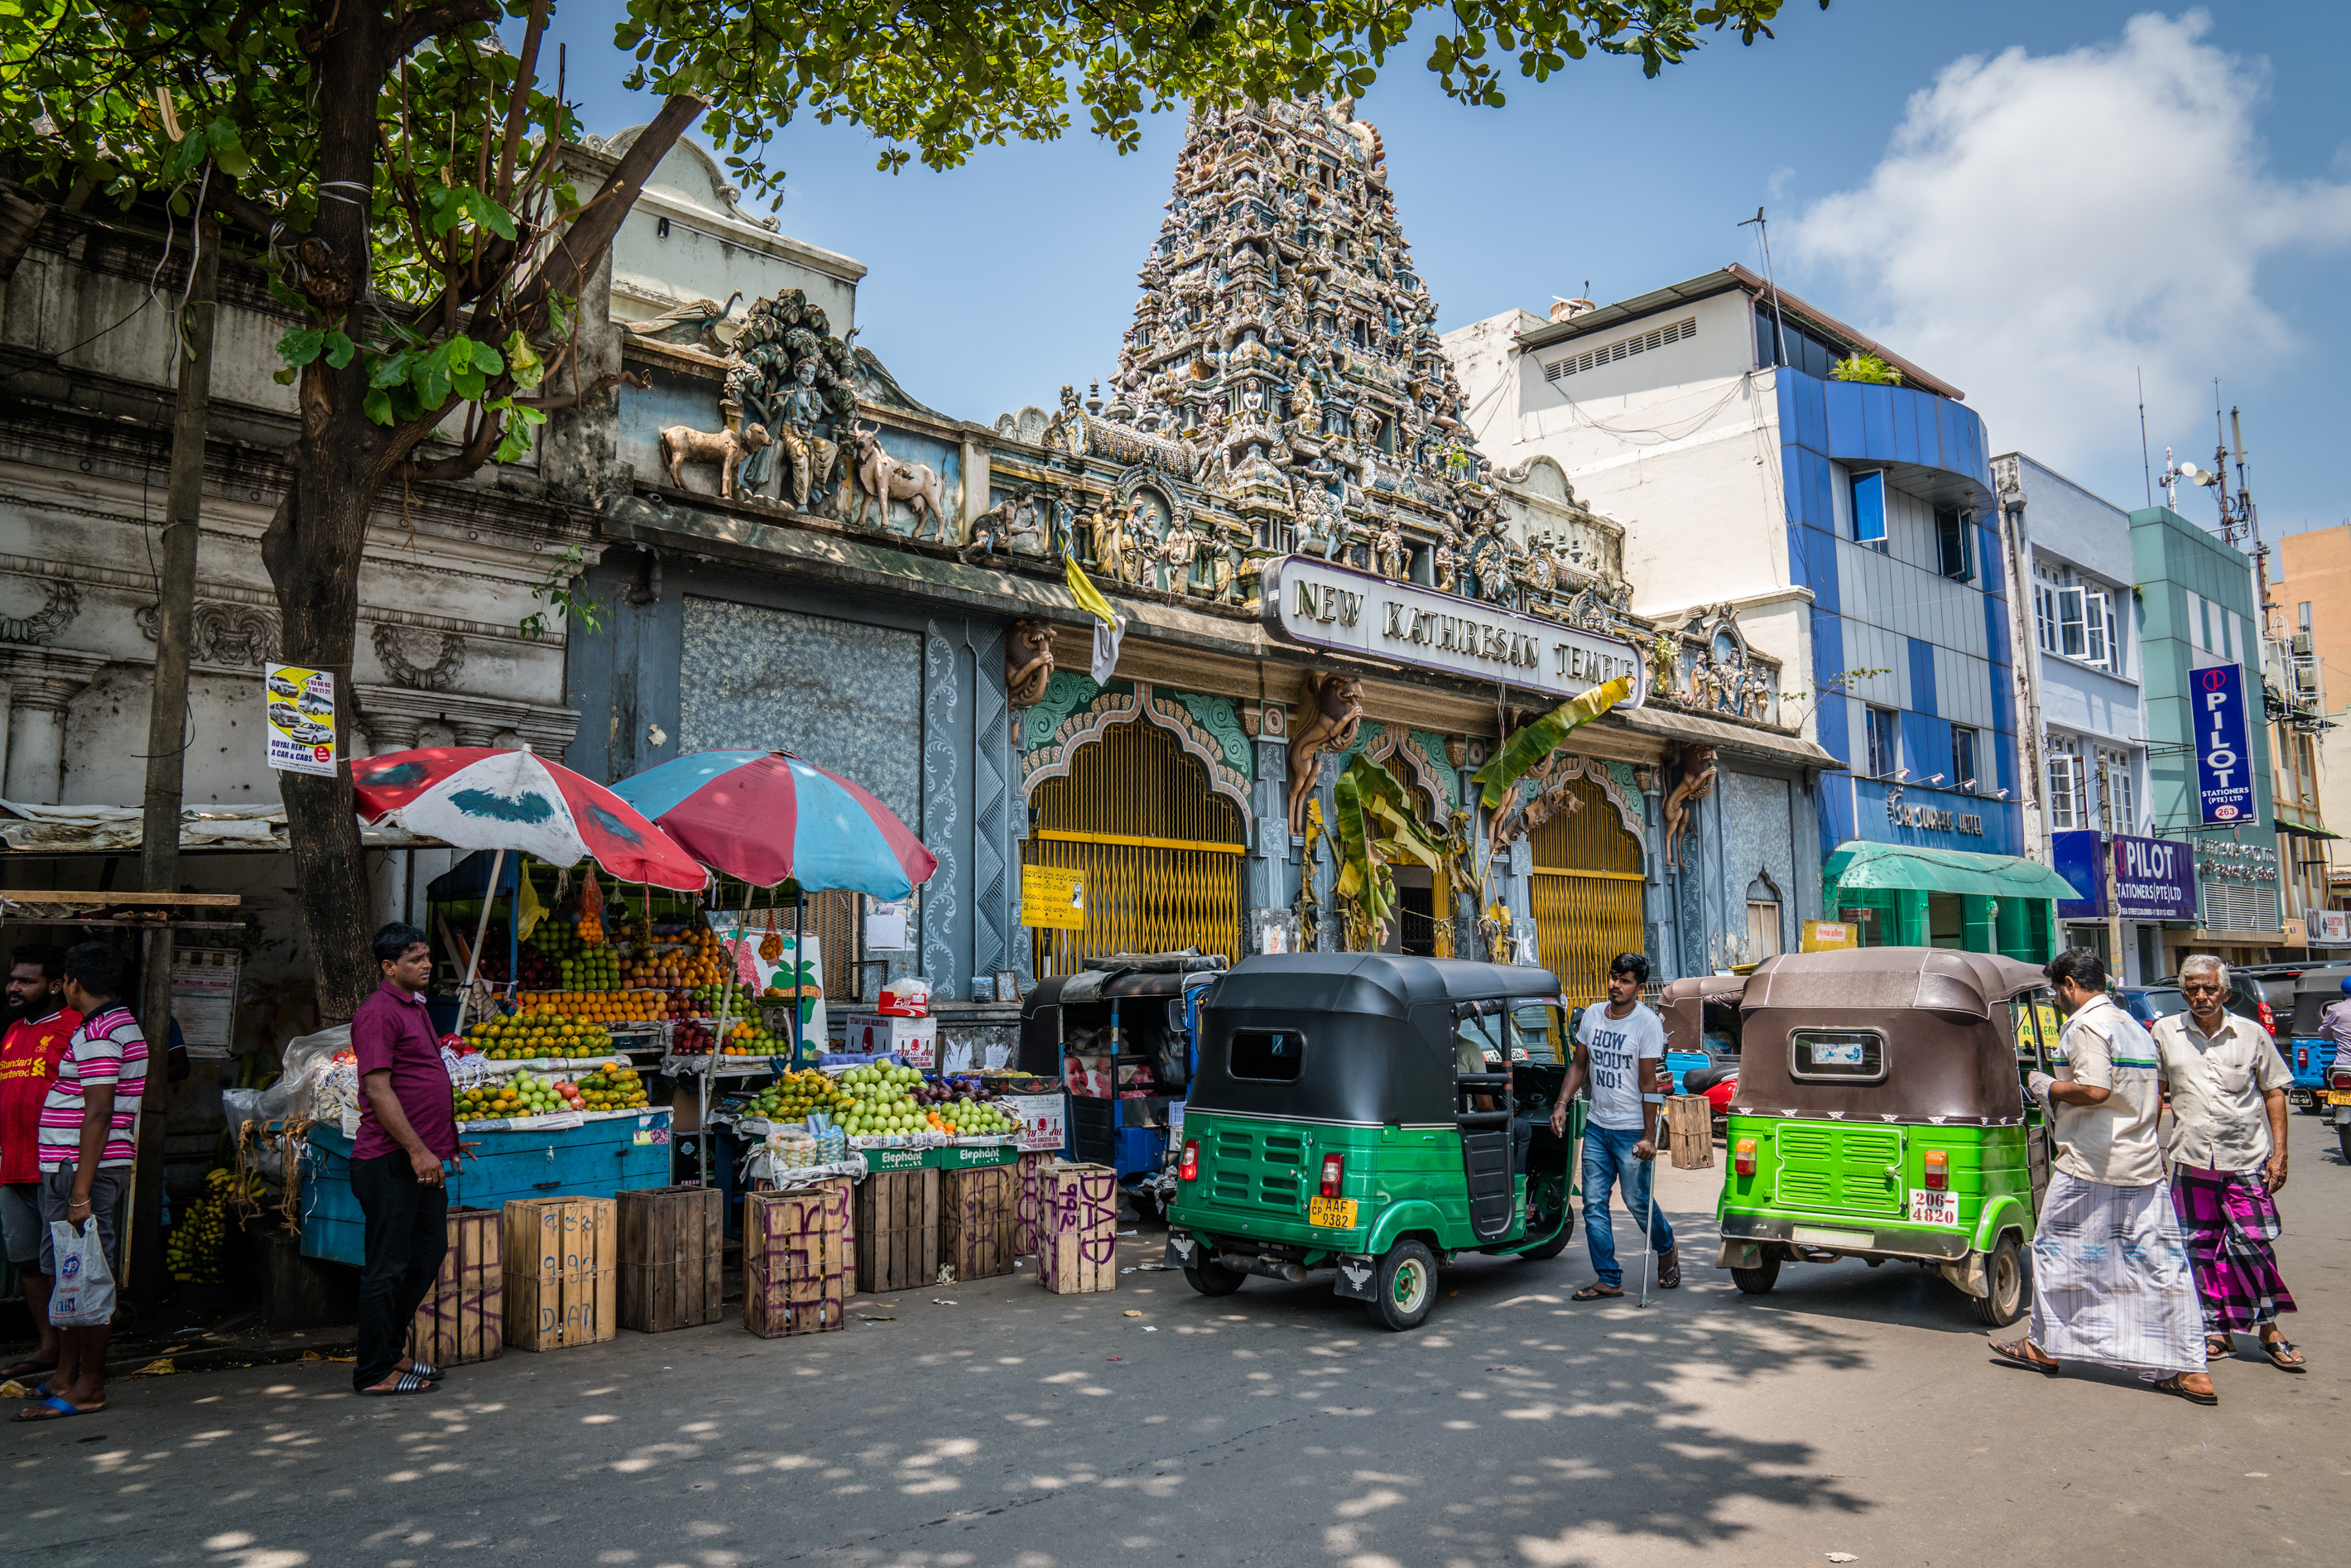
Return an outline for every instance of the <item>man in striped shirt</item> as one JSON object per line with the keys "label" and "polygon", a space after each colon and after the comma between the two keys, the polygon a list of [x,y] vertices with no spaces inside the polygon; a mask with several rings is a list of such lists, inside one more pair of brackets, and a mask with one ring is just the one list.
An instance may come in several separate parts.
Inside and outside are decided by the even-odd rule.
{"label": "man in striped shirt", "polygon": [[[64,989],[68,1004],[82,1014],[41,1108],[38,1128],[43,1219],[84,1232],[94,1222],[110,1270],[119,1273],[120,1257],[113,1214],[135,1161],[135,1125],[146,1079],[149,1049],[134,1016],[120,999],[128,989],[129,960],[116,948],[93,942],[76,946],[65,956]],[[43,1400],[18,1412],[19,1422],[66,1418],[105,1409],[104,1364],[110,1327],[61,1327],[58,1365]],[[54,1278],[57,1272],[53,1239],[44,1236],[41,1271]]]}

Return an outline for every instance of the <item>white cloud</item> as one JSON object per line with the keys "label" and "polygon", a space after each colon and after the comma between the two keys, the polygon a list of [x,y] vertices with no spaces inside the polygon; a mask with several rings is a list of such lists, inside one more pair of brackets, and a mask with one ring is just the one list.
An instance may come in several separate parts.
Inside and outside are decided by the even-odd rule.
{"label": "white cloud", "polygon": [[1801,272],[1844,282],[1850,311],[1898,352],[1962,387],[1989,423],[1994,450],[2020,448],[2058,464],[2085,464],[2084,478],[2137,467],[2135,369],[2144,365],[2158,447],[2169,428],[2203,435],[2212,376],[2255,381],[2297,350],[2292,332],[2259,292],[2258,268],[2265,256],[2293,248],[2331,248],[2351,240],[2351,184],[2280,182],[2269,173],[2251,115],[2266,88],[2263,67],[2209,44],[2210,18],[2199,10],[2176,18],[2141,14],[2113,42],[2037,57],[2021,48],[1955,61],[1913,98],[1886,154],[1865,184],[1813,204],[1797,221],[1791,251]]}

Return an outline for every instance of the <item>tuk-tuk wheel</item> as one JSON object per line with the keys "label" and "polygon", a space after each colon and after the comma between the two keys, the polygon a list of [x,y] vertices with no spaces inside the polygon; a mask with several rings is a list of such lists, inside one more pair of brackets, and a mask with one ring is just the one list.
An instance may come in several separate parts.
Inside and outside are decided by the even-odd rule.
{"label": "tuk-tuk wheel", "polygon": [[1203,1260],[1185,1268],[1185,1276],[1191,1288],[1205,1296],[1218,1297],[1228,1295],[1238,1290],[1249,1277],[1245,1272],[1225,1268],[1209,1260]]}
{"label": "tuk-tuk wheel", "polygon": [[1761,1249],[1759,1264],[1751,1268],[1734,1267],[1730,1270],[1734,1283],[1740,1292],[1754,1295],[1766,1295],[1774,1289],[1782,1260],[1777,1250],[1767,1247]]}
{"label": "tuk-tuk wheel", "polygon": [[1380,1260],[1374,1288],[1377,1295],[1371,1304],[1375,1318],[1390,1330],[1405,1331],[1420,1325],[1433,1307],[1437,1273],[1436,1257],[1423,1242],[1406,1239],[1389,1249]]}
{"label": "tuk-tuk wheel", "polygon": [[1988,1296],[1970,1298],[1970,1306],[1980,1322],[1997,1327],[2012,1323],[2022,1315],[2027,1302],[2023,1253],[2018,1239],[2012,1231],[2002,1236],[1986,1263],[1986,1277],[1991,1288]]}

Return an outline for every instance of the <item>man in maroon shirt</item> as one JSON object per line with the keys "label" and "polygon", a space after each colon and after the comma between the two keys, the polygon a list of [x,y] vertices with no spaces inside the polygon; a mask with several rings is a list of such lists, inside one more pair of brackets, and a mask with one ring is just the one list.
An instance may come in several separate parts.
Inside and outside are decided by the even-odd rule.
{"label": "man in maroon shirt", "polygon": [[446,1162],[459,1158],[450,1082],[423,993],[431,973],[430,946],[423,930],[397,921],[381,927],[371,943],[384,977],[378,991],[362,1003],[352,1019],[352,1040],[360,1087],[360,1122],[350,1161],[350,1187],[365,1216],[365,1260],[361,1275],[354,1386],[364,1396],[430,1393],[443,1375],[441,1369],[416,1362],[402,1350],[414,1315],[437,1275],[446,1249]]}

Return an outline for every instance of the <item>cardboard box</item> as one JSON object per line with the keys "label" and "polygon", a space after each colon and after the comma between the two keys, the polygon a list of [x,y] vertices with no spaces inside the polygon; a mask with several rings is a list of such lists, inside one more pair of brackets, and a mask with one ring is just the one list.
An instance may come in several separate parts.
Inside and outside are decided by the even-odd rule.
{"label": "cardboard box", "polygon": [[868,1293],[880,1293],[936,1283],[939,1260],[941,1174],[934,1168],[869,1175],[858,1185],[854,1228],[857,1288]]}
{"label": "cardboard box", "polygon": [[845,1323],[845,1301],[852,1286],[849,1275],[850,1243],[845,1226],[851,1207],[849,1179],[840,1178],[787,1191],[747,1194],[744,1199],[745,1288],[743,1319],[747,1330],[763,1338],[835,1331]]}
{"label": "cardboard box", "polygon": [[1067,1097],[1062,1093],[1006,1096],[1000,1102],[1008,1115],[1015,1119],[1019,1145],[1022,1150],[1050,1154],[1059,1152],[1067,1142]]}
{"label": "cardboard box", "polygon": [[937,1019],[927,1017],[904,1017],[880,1013],[853,1013],[845,1016],[842,1050],[848,1054],[872,1054],[897,1053],[910,1065],[930,1071],[937,1065]]}
{"label": "cardboard box", "polygon": [[1040,1178],[1043,1227],[1038,1257],[1040,1280],[1046,1289],[1058,1294],[1110,1291],[1116,1288],[1115,1246],[1118,1201],[1115,1167],[1093,1164],[1056,1163],[1042,1169]]}
{"label": "cardboard box", "polygon": [[723,1314],[724,1207],[720,1188],[682,1186],[624,1191],[618,1196],[620,1325],[637,1332],[656,1333],[716,1322]]}
{"label": "cardboard box", "polygon": [[942,1259],[956,1281],[1011,1274],[1017,1254],[1013,1243],[1019,1189],[1019,1171],[1011,1164],[996,1164],[985,1167],[945,1170],[941,1172]]}
{"label": "cardboard box", "polygon": [[537,1352],[612,1340],[617,1332],[617,1233],[615,1199],[558,1197],[511,1200],[504,1206],[502,1229],[503,1322],[505,1342],[517,1349]]}
{"label": "cardboard box", "polygon": [[448,1248],[434,1284],[420,1306],[411,1329],[407,1354],[425,1364],[444,1368],[496,1359],[504,1346],[501,1209],[456,1207],[447,1212]]}

